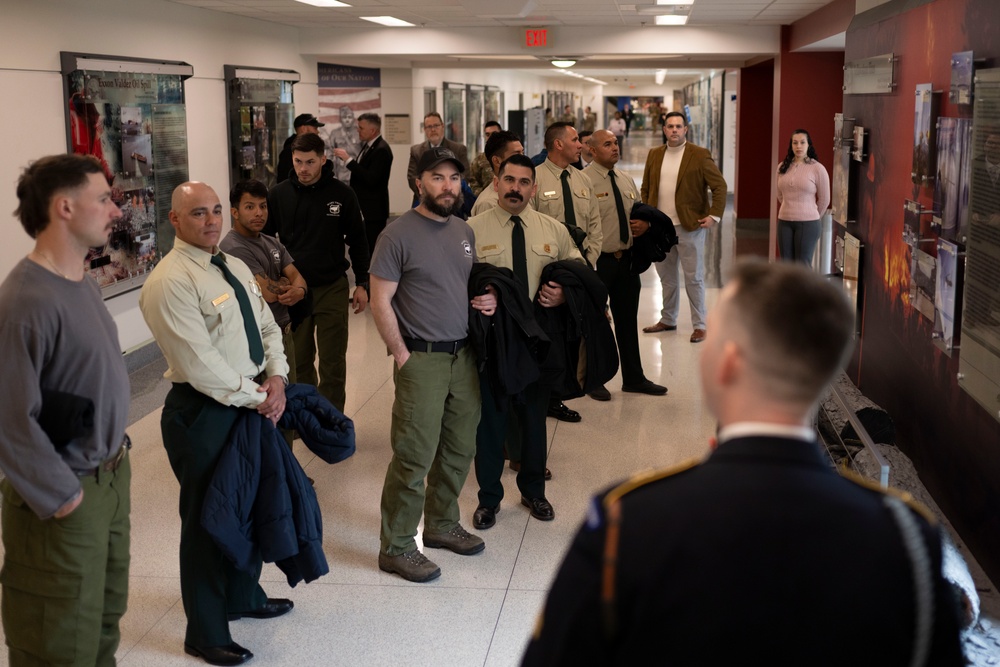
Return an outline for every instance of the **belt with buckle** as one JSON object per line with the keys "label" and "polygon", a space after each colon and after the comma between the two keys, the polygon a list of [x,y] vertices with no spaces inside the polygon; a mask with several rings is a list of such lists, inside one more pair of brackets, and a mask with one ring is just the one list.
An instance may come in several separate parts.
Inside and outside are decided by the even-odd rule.
{"label": "belt with buckle", "polygon": [[403,336],[403,340],[408,350],[412,352],[445,353],[454,355],[467,344],[467,339],[463,339],[455,341],[450,341],[434,342],[411,338]]}
{"label": "belt with buckle", "polygon": [[619,260],[626,255],[629,251],[629,249],[621,249],[623,250],[618,250],[614,252],[603,252],[602,255],[609,256],[613,257],[614,259]]}
{"label": "belt with buckle", "polygon": [[132,445],[129,436],[126,434],[118,451],[111,457],[107,459],[98,466],[87,470],[80,471],[76,471],[77,476],[81,477],[92,476],[96,476],[99,471],[110,472],[117,470]]}

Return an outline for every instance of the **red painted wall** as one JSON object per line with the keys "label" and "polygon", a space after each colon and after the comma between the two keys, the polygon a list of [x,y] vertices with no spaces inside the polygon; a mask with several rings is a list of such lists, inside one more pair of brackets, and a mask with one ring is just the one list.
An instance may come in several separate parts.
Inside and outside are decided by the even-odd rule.
{"label": "red painted wall", "polygon": [[774,62],[770,60],[753,66],[741,68],[738,81],[737,98],[737,138],[734,193],[734,210],[737,218],[767,218],[769,213],[770,171],[769,163],[771,159]]}

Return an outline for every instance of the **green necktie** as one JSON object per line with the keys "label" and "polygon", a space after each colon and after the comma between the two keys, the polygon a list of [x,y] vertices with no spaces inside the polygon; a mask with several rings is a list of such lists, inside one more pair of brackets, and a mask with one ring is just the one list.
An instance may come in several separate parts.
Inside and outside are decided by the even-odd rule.
{"label": "green necktie", "polygon": [[562,171],[561,177],[564,207],[565,222],[567,225],[575,227],[578,226],[576,221],[571,188],[569,182],[569,178],[570,174],[568,169]]}
{"label": "green necktie", "polygon": [[624,210],[624,206],[622,196],[616,182],[613,169],[608,172],[610,177],[611,185],[614,196],[619,222],[620,239],[623,243],[627,243],[629,239],[629,230],[628,221]]}
{"label": "green necktie", "polygon": [[218,253],[212,256],[210,262],[219,268],[227,281],[232,287],[239,305],[243,320],[245,332],[248,340],[251,359],[258,365],[264,361],[264,350],[260,332],[257,326],[252,307],[246,292],[241,283],[227,267],[222,254]]}
{"label": "green necktie", "polygon": [[510,219],[513,224],[511,240],[511,246],[513,261],[513,272],[516,279],[522,282],[526,293],[528,284],[525,237],[522,220],[519,216],[513,215]]}

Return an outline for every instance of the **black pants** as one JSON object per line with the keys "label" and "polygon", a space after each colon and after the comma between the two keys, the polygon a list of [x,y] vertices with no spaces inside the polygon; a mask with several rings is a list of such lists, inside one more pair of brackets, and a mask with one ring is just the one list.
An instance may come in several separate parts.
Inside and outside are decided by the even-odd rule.
{"label": "black pants", "polygon": [[201,515],[206,493],[230,430],[238,415],[238,408],[225,406],[197,391],[187,384],[175,384],[166,397],[161,418],[161,430],[169,461],[180,486],[181,535],[180,540],[180,571],[182,599],[187,619],[185,642],[200,647],[222,646],[231,643],[227,614],[251,611],[263,607],[268,598],[258,583],[261,569],[259,561],[254,575],[241,572],[218,548],[209,534],[201,525]]}
{"label": "black pants", "polygon": [[612,314],[619,353],[623,385],[633,385],[640,383],[645,379],[642,367],[638,341],[637,318],[640,289],[640,277],[629,270],[631,250],[623,250],[620,260],[610,253],[602,253],[598,259],[596,269],[599,277],[608,289]]}
{"label": "black pants", "polygon": [[[520,404],[513,400],[509,401],[506,409],[515,411],[521,432],[520,471],[517,476],[517,485],[522,495],[528,498],[540,498],[545,496],[544,475],[547,451],[545,422],[549,400],[550,390],[542,387],[536,382],[526,388],[523,393],[524,402]],[[475,472],[480,489],[478,496],[480,505],[492,507],[499,505],[504,495],[501,479],[504,465],[503,448],[508,426],[508,413],[497,410],[492,390],[484,373],[480,375],[482,402],[482,412],[477,433],[477,449],[475,459]]]}

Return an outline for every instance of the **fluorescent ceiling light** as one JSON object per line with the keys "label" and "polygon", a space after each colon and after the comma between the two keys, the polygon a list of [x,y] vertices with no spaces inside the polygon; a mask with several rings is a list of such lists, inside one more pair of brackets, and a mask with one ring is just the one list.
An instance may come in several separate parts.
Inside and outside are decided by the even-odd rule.
{"label": "fluorescent ceiling light", "polygon": [[654,72],[654,80],[657,85],[662,85],[665,79],[666,73],[667,73],[665,69],[659,69]]}
{"label": "fluorescent ceiling light", "polygon": [[414,27],[415,24],[390,16],[361,16],[359,18],[386,26],[393,27]]}
{"label": "fluorescent ceiling light", "polygon": [[655,25],[685,25],[688,18],[686,15],[657,15],[655,18]]}
{"label": "fluorescent ceiling light", "polygon": [[656,0],[655,5],[694,5],[694,0]]}
{"label": "fluorescent ceiling light", "polygon": [[295,0],[301,3],[319,7],[349,7],[352,6],[338,0]]}
{"label": "fluorescent ceiling light", "polygon": [[577,61],[570,59],[555,59],[550,61],[553,66],[560,68],[569,68],[575,65]]}

